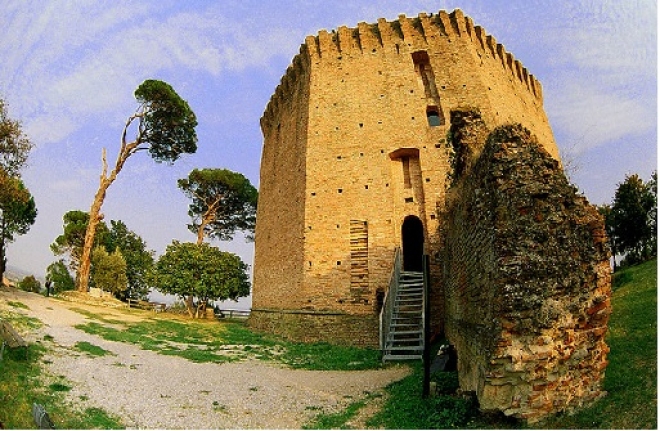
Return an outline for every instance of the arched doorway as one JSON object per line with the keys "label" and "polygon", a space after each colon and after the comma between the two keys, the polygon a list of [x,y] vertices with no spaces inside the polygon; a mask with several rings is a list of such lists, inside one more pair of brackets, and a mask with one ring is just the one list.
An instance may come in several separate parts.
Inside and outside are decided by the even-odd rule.
{"label": "arched doorway", "polygon": [[404,220],[401,231],[402,236],[403,268],[406,271],[422,271],[423,264],[422,259],[424,247],[424,229],[421,221],[418,217],[410,215],[406,217]]}

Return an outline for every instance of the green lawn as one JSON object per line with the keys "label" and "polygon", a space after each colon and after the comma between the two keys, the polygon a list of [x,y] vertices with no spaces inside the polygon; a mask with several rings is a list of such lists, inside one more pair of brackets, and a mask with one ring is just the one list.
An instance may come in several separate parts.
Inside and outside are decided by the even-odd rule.
{"label": "green lawn", "polygon": [[280,362],[293,368],[317,370],[356,370],[373,369],[382,367],[379,350],[337,346],[324,343],[293,343],[274,337],[252,332],[241,323],[220,323],[216,321],[204,321],[176,320],[165,317],[124,324],[121,329],[105,325],[106,319],[88,312],[87,316],[98,321],[78,325],[77,328],[91,334],[98,335],[108,340],[138,344],[142,349],[156,351],[161,354],[180,356],[194,362],[207,362],[220,363],[248,359],[248,358]]}

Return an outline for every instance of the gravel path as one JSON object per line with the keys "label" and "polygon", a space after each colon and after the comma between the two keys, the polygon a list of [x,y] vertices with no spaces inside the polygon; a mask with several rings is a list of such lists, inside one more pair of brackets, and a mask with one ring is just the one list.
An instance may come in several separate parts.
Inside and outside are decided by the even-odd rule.
{"label": "gravel path", "polygon": [[[83,407],[99,407],[122,418],[127,428],[191,429],[299,429],[320,412],[330,413],[341,410],[348,404],[380,390],[389,383],[404,378],[409,372],[408,367],[394,367],[383,370],[344,372],[292,370],[284,367],[255,360],[225,364],[194,363],[178,357],[160,355],[154,352],[142,350],[135,345],[108,341],[73,328],[74,325],[88,321],[84,316],[70,310],[68,306],[85,307],[20,291],[0,291],[0,306],[7,307],[6,301],[18,301],[28,306],[30,310],[12,309],[42,320],[45,325],[39,334],[33,334],[34,339],[41,339],[47,334],[53,337],[54,351],[45,358],[48,372],[55,376],[65,376],[74,388],[67,395],[74,403]],[[79,341],[86,341],[114,353],[101,357],[93,357],[71,348]]]}

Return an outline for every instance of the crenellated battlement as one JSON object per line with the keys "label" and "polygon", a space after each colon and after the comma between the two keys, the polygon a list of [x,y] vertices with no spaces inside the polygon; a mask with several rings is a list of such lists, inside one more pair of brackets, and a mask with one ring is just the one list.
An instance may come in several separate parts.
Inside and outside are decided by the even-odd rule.
{"label": "crenellated battlement", "polygon": [[287,69],[269,102],[261,119],[262,129],[265,124],[272,121],[282,104],[290,100],[290,96],[292,89],[300,78],[309,72],[309,68],[310,58],[307,47],[304,43],[300,48],[300,52],[293,59],[292,63]]}
{"label": "crenellated battlement", "polygon": [[500,43],[482,27],[474,24],[472,19],[464,14],[459,8],[450,13],[442,10],[435,14],[420,13],[417,17],[412,18],[400,14],[397,20],[389,21],[380,17],[376,23],[369,24],[361,21],[356,28],[342,26],[333,31],[320,30],[316,36],[307,36],[300,49],[300,53],[294,57],[292,64],[288,69],[269,104],[264,115],[268,117],[279,105],[290,86],[311,62],[329,59],[340,61],[345,56],[357,56],[384,53],[408,53],[412,50],[420,50],[440,43],[440,39],[461,40],[470,43],[480,55],[490,57],[501,63],[501,67],[537,99],[542,104],[542,88],[540,82]]}

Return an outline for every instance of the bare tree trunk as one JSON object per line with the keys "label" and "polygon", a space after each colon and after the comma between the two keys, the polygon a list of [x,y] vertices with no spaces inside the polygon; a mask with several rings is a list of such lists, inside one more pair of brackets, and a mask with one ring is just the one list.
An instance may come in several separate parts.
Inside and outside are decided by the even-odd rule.
{"label": "bare tree trunk", "polygon": [[202,221],[200,224],[199,228],[198,226],[197,237],[197,243],[196,243],[198,246],[202,244],[203,243],[204,233],[204,228],[206,224]]}
{"label": "bare tree trunk", "polygon": [[6,248],[5,225],[4,218],[3,217],[1,230],[0,235],[0,284],[3,284],[4,280],[4,275],[6,271],[7,260],[6,257]]}
{"label": "bare tree trunk", "polygon": [[193,297],[194,296],[190,295],[186,298],[185,304],[186,302],[186,307],[190,318],[194,318],[195,317],[193,311]]}
{"label": "bare tree trunk", "polygon": [[103,177],[89,212],[89,220],[85,235],[83,247],[78,274],[77,278],[78,286],[77,290],[83,292],[88,292],[89,280],[91,265],[91,255],[97,227],[103,217],[100,211],[108,188],[113,180]]}
{"label": "bare tree trunk", "polygon": [[141,114],[138,113],[128,118],[122,133],[120,150],[118,154],[114,169],[108,174],[108,166],[106,156],[106,149],[102,148],[102,173],[100,177],[100,185],[90,209],[89,222],[86,231],[81,259],[79,269],[76,278],[77,286],[77,290],[81,292],[87,292],[89,284],[89,279],[91,264],[91,254],[97,227],[102,218],[101,209],[108,188],[112,184],[123,167],[128,157],[137,151],[141,136],[142,131],[140,130],[137,138],[134,142],[128,143],[126,141],[127,130],[133,120],[142,116]]}
{"label": "bare tree trunk", "polygon": [[[205,226],[212,222],[216,221],[216,212],[218,208],[221,197],[217,197],[215,201],[210,204],[207,209],[202,216],[197,232],[197,245],[201,245],[203,241],[204,236],[204,232]],[[202,198],[199,199],[203,200]]]}

